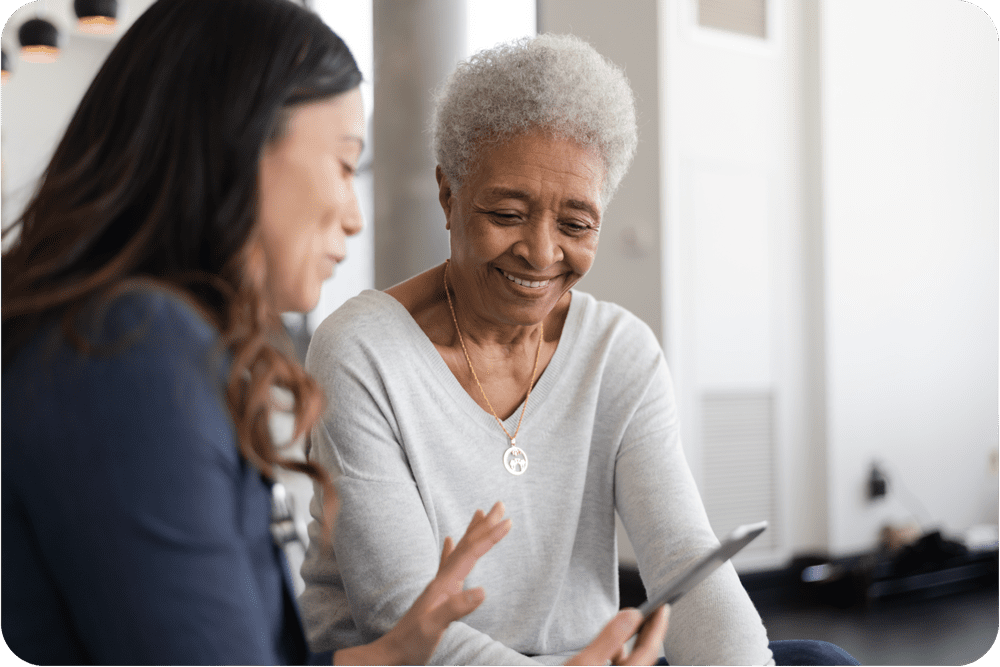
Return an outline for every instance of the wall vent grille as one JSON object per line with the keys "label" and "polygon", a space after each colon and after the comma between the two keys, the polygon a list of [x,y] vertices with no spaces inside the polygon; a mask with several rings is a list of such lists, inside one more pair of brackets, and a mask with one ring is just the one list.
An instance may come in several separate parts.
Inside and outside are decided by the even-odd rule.
{"label": "wall vent grille", "polygon": [[698,22],[700,26],[717,29],[763,39],[767,39],[767,0],[698,0]]}
{"label": "wall vent grille", "polygon": [[739,525],[765,520],[770,524],[769,529],[746,548],[746,553],[770,552],[778,548],[779,542],[775,485],[774,401],[771,391],[709,393],[702,396],[702,415],[703,475],[702,494],[712,527],[720,538]]}

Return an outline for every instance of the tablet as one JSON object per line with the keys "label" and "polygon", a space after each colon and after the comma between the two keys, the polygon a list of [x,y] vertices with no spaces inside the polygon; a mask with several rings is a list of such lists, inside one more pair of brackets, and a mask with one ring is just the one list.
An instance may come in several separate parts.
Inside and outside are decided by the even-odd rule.
{"label": "tablet", "polygon": [[768,525],[766,520],[758,523],[739,526],[723,541],[719,547],[694,563],[689,568],[673,579],[662,594],[654,599],[647,600],[639,609],[645,619],[663,604],[673,604],[763,532]]}

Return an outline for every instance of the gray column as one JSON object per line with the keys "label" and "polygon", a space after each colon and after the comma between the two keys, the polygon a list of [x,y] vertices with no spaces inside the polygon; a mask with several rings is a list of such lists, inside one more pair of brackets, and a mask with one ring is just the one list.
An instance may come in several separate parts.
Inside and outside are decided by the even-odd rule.
{"label": "gray column", "polygon": [[443,213],[438,202],[434,159],[431,152],[428,129],[432,106],[432,91],[445,79],[465,53],[465,0],[373,0],[374,44],[374,103],[373,108],[375,289],[385,289],[446,259],[449,254],[448,236]]}

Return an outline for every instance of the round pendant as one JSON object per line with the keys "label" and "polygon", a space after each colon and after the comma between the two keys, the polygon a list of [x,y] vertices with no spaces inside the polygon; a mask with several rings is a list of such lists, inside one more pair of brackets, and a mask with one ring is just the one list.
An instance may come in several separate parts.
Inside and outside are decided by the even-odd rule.
{"label": "round pendant", "polygon": [[528,464],[526,453],[516,446],[512,445],[504,454],[504,466],[512,475],[521,475],[526,471]]}

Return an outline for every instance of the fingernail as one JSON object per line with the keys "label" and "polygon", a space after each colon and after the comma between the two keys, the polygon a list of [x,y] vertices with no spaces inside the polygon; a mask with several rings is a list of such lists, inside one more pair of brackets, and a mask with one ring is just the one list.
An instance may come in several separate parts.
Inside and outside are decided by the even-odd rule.
{"label": "fingernail", "polygon": [[511,519],[507,519],[496,526],[493,530],[492,537],[499,539],[506,535],[509,531],[512,525]]}
{"label": "fingernail", "polygon": [[620,632],[627,632],[632,629],[641,618],[641,614],[637,609],[629,608],[620,613],[616,619],[616,629]]}
{"label": "fingernail", "polygon": [[468,603],[477,603],[482,602],[485,598],[485,591],[482,587],[478,587],[465,591],[465,597]]}

